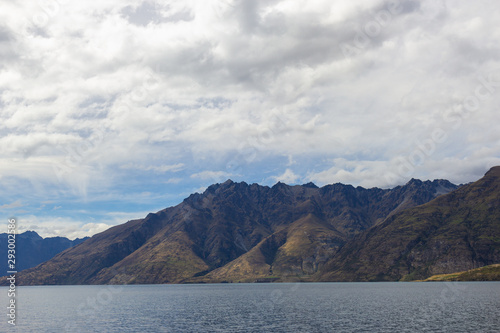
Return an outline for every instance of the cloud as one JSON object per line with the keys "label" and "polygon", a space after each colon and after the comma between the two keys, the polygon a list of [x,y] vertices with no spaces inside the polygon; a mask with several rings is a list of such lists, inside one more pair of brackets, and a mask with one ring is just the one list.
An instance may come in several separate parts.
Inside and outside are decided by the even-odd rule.
{"label": "cloud", "polygon": [[218,180],[220,181],[224,179],[228,179],[232,175],[224,171],[201,171],[203,172],[196,173],[191,175],[190,177],[192,178],[204,180],[211,180],[214,184]]}
{"label": "cloud", "polygon": [[188,8],[179,6],[179,4],[163,5],[156,1],[145,1],[137,6],[128,6],[122,9],[122,13],[130,23],[141,26],[146,26],[149,24],[158,24],[164,22],[191,21],[194,18]]}
{"label": "cloud", "polygon": [[21,233],[25,231],[30,230],[37,232],[41,237],[54,237],[59,236],[66,237],[70,239],[80,238],[93,235],[104,231],[113,226],[124,223],[130,220],[144,218],[149,212],[145,211],[139,212],[114,212],[110,211],[100,215],[100,221],[98,222],[89,220],[89,218],[85,218],[79,219],[71,217],[59,216],[55,215],[39,216],[27,214],[17,217],[17,232]]}
{"label": "cloud", "polygon": [[299,175],[295,174],[292,170],[287,168],[284,173],[278,176],[275,177],[271,177],[273,178],[277,181],[282,182],[288,184],[296,184],[300,177]]}
{"label": "cloud", "polygon": [[173,177],[175,178],[171,178],[166,181],[167,184],[177,184],[181,182],[182,182],[182,178],[177,178]]}
{"label": "cloud", "polygon": [[0,205],[0,209],[9,209],[22,207],[24,206],[20,200],[17,200],[9,204],[5,204],[1,206]]}
{"label": "cloud", "polygon": [[[322,184],[339,181],[368,186],[395,186],[413,177],[424,178],[441,177],[464,183],[475,179],[498,162],[500,139],[491,124],[499,123],[500,69],[496,4],[487,8],[478,3],[463,1],[451,3],[443,0],[357,1],[221,1],[168,2],[133,0],[122,1],[107,0],[89,3],[54,1],[50,9],[36,2],[6,3],[0,15],[0,155],[0,197],[5,203],[19,199],[31,209],[50,196],[56,206],[105,200],[101,203],[128,202],[142,192],[151,192],[155,207],[164,204],[165,193],[184,193],[231,177],[255,183],[277,178],[293,182],[309,179]],[[436,146],[429,153],[419,148],[432,140]],[[445,134],[445,141],[432,139],[437,130]]]}
{"label": "cloud", "polygon": [[168,165],[162,165],[158,166],[150,165],[145,165],[129,164],[125,166],[121,168],[128,169],[135,169],[145,171],[153,171],[156,173],[177,172],[183,169],[186,166],[182,163],[176,163],[178,164]]}
{"label": "cloud", "polygon": [[104,231],[110,227],[111,225],[103,223],[83,223],[72,219],[55,216],[47,217],[38,217],[31,215],[22,217],[22,219],[18,219],[17,230],[18,233],[22,233],[29,230],[37,232],[41,236],[45,238],[48,237],[55,237],[59,236],[66,237],[70,239],[80,238],[93,235],[100,232]]}

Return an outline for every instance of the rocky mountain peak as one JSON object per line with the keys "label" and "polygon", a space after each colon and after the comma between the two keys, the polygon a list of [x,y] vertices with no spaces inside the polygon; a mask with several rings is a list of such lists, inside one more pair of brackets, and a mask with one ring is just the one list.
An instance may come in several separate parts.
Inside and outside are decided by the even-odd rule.
{"label": "rocky mountain peak", "polygon": [[23,233],[18,235],[19,238],[22,238],[34,240],[41,240],[43,239],[39,234],[34,231],[32,231],[28,230]]}
{"label": "rocky mountain peak", "polygon": [[408,186],[418,186],[422,185],[423,181],[422,181],[418,179],[413,178],[405,185]]}
{"label": "rocky mountain peak", "polygon": [[320,188],[312,182],[308,182],[308,183],[302,185],[302,187],[309,188],[316,188],[314,189]]}
{"label": "rocky mountain peak", "polygon": [[221,184],[221,186],[226,187],[228,187],[232,185],[233,184],[235,183],[230,179],[227,179],[226,181]]}
{"label": "rocky mountain peak", "polygon": [[[485,205],[471,204],[482,219],[488,211],[495,213],[498,206],[495,197],[499,190],[483,179],[470,186],[433,200],[438,195],[444,194],[458,187],[445,180],[423,181],[412,179],[405,185],[390,189],[356,187],[339,183],[318,187],[312,183],[291,186],[280,182],[271,187],[228,180],[224,183],[211,185],[201,194],[192,194],[182,203],[140,220],[136,220],[111,228],[76,247],[64,252],[44,265],[20,275],[19,282],[26,284],[50,284],[153,283],[244,281],[272,276],[286,281],[288,277],[310,279],[323,270],[328,260],[332,269],[340,269],[335,258],[342,256],[340,263],[351,254],[355,255],[359,248],[366,247],[364,238],[377,233],[371,242],[375,249],[366,252],[366,257],[360,265],[371,262],[370,255],[407,253],[401,246],[408,238],[411,246],[418,240],[426,241],[425,233],[439,229],[446,217],[440,207],[448,203],[450,209],[463,202],[470,202],[472,196],[459,194],[474,190],[479,202],[487,194],[493,198]],[[426,252],[423,257],[416,249],[412,257],[398,259],[402,264],[397,273],[379,273],[389,279],[400,278],[408,266],[402,265],[407,261],[423,258],[432,254]],[[427,203],[433,203],[432,211],[422,210],[422,217],[416,220],[408,211]],[[387,234],[384,227],[398,220],[405,228],[394,225],[394,234]],[[500,169],[492,171],[489,177],[494,180]],[[476,220],[467,220],[462,227],[466,228]],[[378,275],[374,277],[363,275],[363,279],[380,279]],[[438,242],[428,248],[440,250]],[[450,223],[450,235],[457,231]],[[384,244],[393,240],[400,241],[388,246]],[[375,246],[385,245],[378,253]],[[328,279],[345,277],[327,275]],[[362,279],[355,274],[350,280]],[[115,276],[119,270],[121,278]]]}
{"label": "rocky mountain peak", "polygon": [[234,182],[230,179],[229,179],[222,183],[218,183],[211,185],[205,190],[203,194],[204,194],[212,193],[213,194],[219,191],[223,191],[227,189],[231,188],[235,186],[241,186],[245,187],[248,185],[244,182],[238,183],[239,182]]}
{"label": "rocky mountain peak", "polygon": [[493,167],[487,172],[486,172],[485,176],[491,178],[489,177],[493,178],[500,179],[500,166],[495,166],[497,167]]}
{"label": "rocky mountain peak", "polygon": [[289,187],[290,186],[280,181],[279,180],[276,184],[271,187],[272,189],[283,188]]}

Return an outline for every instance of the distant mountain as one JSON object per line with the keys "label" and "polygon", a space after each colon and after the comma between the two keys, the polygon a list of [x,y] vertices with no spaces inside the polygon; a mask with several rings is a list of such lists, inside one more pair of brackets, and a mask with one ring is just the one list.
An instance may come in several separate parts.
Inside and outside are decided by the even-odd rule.
{"label": "distant mountain", "polygon": [[[26,231],[26,232],[16,235],[16,270],[19,271],[37,266],[39,264],[52,258],[57,254],[67,249],[80,243],[89,238],[87,237],[80,239],[78,238],[72,241],[63,237],[55,237],[43,238],[33,231]],[[7,258],[8,242],[7,232],[0,234],[0,258]],[[7,260],[0,260],[0,275],[5,275],[8,270],[7,267]]]}
{"label": "distant mountain", "polygon": [[354,281],[405,280],[424,279],[432,275],[450,273],[469,270],[487,265],[500,263],[500,167],[494,167],[479,181],[463,186],[453,192],[439,197],[423,205],[401,211],[357,237],[344,246],[322,269],[320,280],[327,281]]}
{"label": "distant mountain", "polygon": [[196,193],[190,196],[180,204],[109,229],[57,255],[52,259],[17,275],[19,284],[94,284],[117,283],[171,283],[272,280],[286,281],[295,279],[310,280],[322,273],[325,264],[358,235],[409,208],[426,203],[440,195],[454,190],[458,187],[445,180],[421,181],[413,179],[405,185],[387,189],[354,187],[350,185],[334,184],[319,188],[312,183],[294,186],[278,183],[272,187],[228,181],[210,186],[203,194]]}

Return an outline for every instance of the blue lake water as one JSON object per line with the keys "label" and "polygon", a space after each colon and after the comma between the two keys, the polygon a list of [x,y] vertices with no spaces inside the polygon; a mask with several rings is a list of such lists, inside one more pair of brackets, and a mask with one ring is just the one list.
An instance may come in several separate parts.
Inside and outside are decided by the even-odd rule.
{"label": "blue lake water", "polygon": [[[16,302],[17,326],[13,327],[7,323],[7,310],[5,305],[0,326],[0,332],[260,332],[461,332],[500,332],[500,282],[461,282],[457,283],[372,283],[240,284],[162,285],[95,286],[56,286],[18,287]],[[8,305],[7,288],[1,287],[3,304]]]}

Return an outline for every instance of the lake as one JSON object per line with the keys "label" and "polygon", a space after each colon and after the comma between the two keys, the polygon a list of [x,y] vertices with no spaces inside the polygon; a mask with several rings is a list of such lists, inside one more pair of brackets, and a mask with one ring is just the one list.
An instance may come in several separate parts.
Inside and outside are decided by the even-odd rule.
{"label": "lake", "polygon": [[[18,287],[16,300],[17,322],[15,329],[7,323],[7,310],[5,306],[0,327],[1,332],[208,332],[416,332],[500,332],[500,282],[396,283],[306,283],[236,284],[160,285],[94,286],[52,286]],[[7,305],[7,287],[1,287],[3,304]]]}

